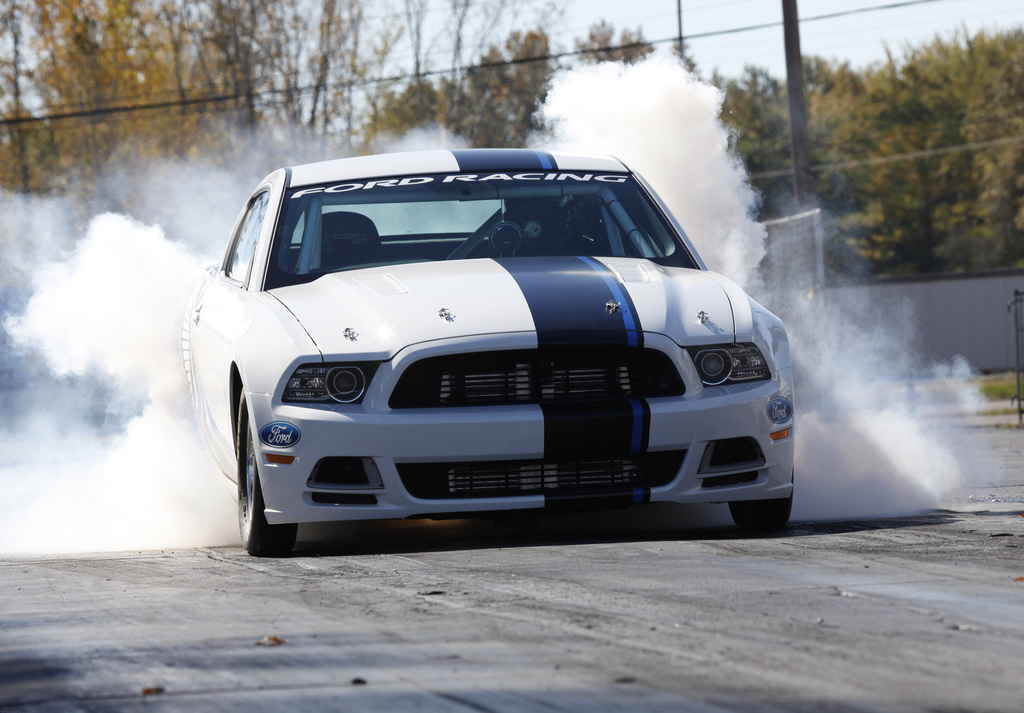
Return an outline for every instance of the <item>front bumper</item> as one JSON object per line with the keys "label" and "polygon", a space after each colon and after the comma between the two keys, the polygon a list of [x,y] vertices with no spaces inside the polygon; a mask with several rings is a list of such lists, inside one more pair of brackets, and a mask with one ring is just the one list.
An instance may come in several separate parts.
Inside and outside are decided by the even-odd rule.
{"label": "front bumper", "polygon": [[[754,383],[712,388],[702,387],[691,362],[677,347],[673,352],[686,386],[684,396],[646,399],[644,452],[686,451],[676,473],[653,486],[609,485],[560,491],[557,479],[547,479],[535,490],[479,498],[452,491],[452,496],[415,497],[403,483],[400,471],[404,464],[442,464],[522,462],[536,464],[551,459],[552,443],[545,443],[545,412],[539,405],[390,409],[384,397],[402,367],[402,359],[383,365],[375,378],[375,388],[362,406],[312,406],[285,404],[268,394],[246,393],[256,431],[268,423],[283,422],[293,425],[301,435],[294,445],[279,448],[257,443],[267,520],[270,524],[466,515],[513,510],[540,509],[567,501],[697,503],[782,498],[792,494],[793,452],[793,416],[782,422],[769,406],[778,398],[793,402],[791,368],[774,371],[771,379]],[[380,478],[351,487],[309,483],[314,468],[322,459],[341,457],[370,459]],[[762,457],[709,466],[709,446],[735,439],[753,442]],[[601,447],[584,428],[571,446],[581,453]],[[294,456],[289,464],[269,462],[267,455]],[[775,439],[771,437],[788,429],[788,435]]]}

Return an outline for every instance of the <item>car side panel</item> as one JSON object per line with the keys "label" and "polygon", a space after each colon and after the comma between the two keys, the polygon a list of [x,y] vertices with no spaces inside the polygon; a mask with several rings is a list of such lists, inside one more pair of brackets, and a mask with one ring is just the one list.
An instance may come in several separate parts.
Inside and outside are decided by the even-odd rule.
{"label": "car side panel", "polygon": [[254,293],[243,289],[220,273],[212,280],[199,306],[198,321],[192,325],[192,346],[196,385],[206,412],[200,415],[208,442],[221,469],[234,478],[234,435],[237,394],[233,393],[231,377],[233,367],[237,370],[247,393],[273,393],[284,376],[299,363],[320,360],[320,354],[308,336],[290,313],[274,298],[264,293]]}
{"label": "car side panel", "polygon": [[191,344],[195,384],[199,395],[198,402],[203,411],[200,416],[206,438],[221,469],[226,471],[233,462],[233,433],[230,372],[236,342],[246,328],[246,304],[249,294],[237,284],[229,280],[221,272],[214,276],[193,313],[191,331]]}

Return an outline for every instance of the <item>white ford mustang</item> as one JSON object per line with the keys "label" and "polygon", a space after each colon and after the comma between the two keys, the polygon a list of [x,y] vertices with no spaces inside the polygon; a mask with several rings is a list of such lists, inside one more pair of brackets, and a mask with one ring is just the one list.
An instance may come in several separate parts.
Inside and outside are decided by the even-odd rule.
{"label": "white ford mustang", "polygon": [[646,183],[618,160],[512,149],[432,151],[344,159],[277,170],[259,184],[240,215],[221,264],[204,272],[194,289],[181,331],[185,368],[201,430],[219,467],[237,484],[240,532],[250,554],[280,555],[294,546],[298,523],[336,520],[510,515],[517,511],[600,508],[663,501],[682,503],[727,502],[736,525],[753,531],[784,527],[789,518],[793,489],[793,389],[787,337],[783,324],[731,281],[708,270],[676,221]]}

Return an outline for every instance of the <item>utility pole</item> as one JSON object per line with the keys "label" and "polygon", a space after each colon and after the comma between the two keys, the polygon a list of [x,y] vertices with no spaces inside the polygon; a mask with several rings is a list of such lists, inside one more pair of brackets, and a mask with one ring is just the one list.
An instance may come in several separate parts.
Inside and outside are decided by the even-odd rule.
{"label": "utility pole", "polygon": [[794,172],[794,188],[797,210],[807,209],[813,206],[813,183],[810,164],[807,135],[807,124],[797,6],[797,0],[782,0],[783,12],[788,94],[792,153]]}
{"label": "utility pole", "polygon": [[677,36],[678,48],[678,53],[681,61],[685,64],[685,53],[683,41],[682,9],[682,0],[677,0],[677,16],[678,32]]}

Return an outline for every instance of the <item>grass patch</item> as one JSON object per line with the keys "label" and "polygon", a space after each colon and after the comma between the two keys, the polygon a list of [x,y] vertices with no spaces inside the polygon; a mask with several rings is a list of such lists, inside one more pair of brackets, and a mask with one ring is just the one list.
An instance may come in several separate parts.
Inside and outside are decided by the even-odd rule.
{"label": "grass patch", "polygon": [[996,409],[988,409],[977,411],[977,416],[999,416],[1014,415],[1018,414],[1018,410],[1015,408],[1000,408]]}
{"label": "grass patch", "polygon": [[995,401],[1010,400],[1017,392],[1016,372],[1009,371],[1000,373],[984,375],[975,380],[980,393],[988,400]]}

